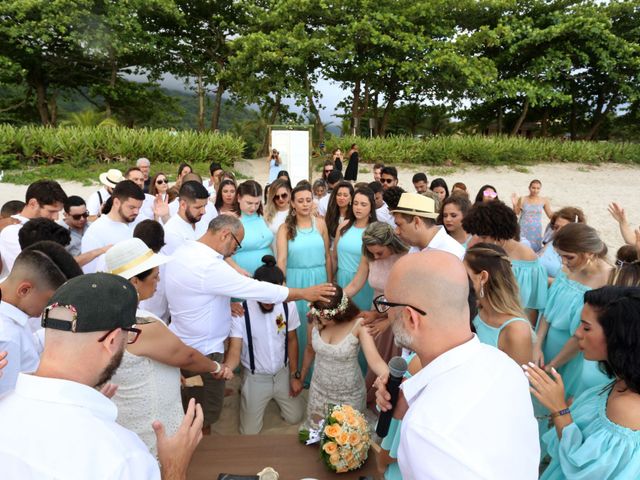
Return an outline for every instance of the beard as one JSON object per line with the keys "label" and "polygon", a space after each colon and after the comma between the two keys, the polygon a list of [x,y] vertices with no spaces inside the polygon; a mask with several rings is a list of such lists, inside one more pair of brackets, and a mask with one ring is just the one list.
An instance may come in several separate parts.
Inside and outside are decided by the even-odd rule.
{"label": "beard", "polygon": [[189,223],[194,225],[200,221],[201,220],[201,216],[197,217],[191,214],[191,213],[188,208],[186,209],[185,210],[185,216],[186,218]]}
{"label": "beard", "polygon": [[399,319],[392,321],[391,325],[394,336],[394,342],[396,346],[406,348],[412,350],[413,338],[406,330],[402,324],[402,320],[400,317]]}
{"label": "beard", "polygon": [[260,302],[258,302],[258,305],[262,313],[269,313],[273,311],[274,310],[274,306],[272,303],[267,309],[264,304]]}
{"label": "beard", "polygon": [[123,345],[122,349],[114,355],[109,363],[101,373],[99,377],[98,382],[96,385],[96,388],[100,387],[109,381],[113,376],[119,367],[122,361],[125,349],[125,345]]}
{"label": "beard", "polygon": [[122,207],[120,207],[118,211],[118,213],[123,222],[128,224],[132,222],[136,219],[137,215],[137,214],[130,216],[132,217],[127,217],[124,213]]}

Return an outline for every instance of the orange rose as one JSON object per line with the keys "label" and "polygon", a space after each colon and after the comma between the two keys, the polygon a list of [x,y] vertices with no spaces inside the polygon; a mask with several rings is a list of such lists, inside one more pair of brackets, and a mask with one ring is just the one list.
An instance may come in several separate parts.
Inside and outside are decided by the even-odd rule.
{"label": "orange rose", "polygon": [[343,459],[348,462],[351,462],[354,458],[354,456],[352,452],[348,450],[342,454]]}
{"label": "orange rose", "polygon": [[330,455],[329,460],[332,465],[335,466],[339,463],[340,459],[340,455],[338,453],[334,453]]}
{"label": "orange rose", "polygon": [[351,445],[358,445],[361,439],[361,438],[360,434],[356,432],[353,432],[349,434],[349,438],[348,440]]}
{"label": "orange rose", "polygon": [[345,432],[340,432],[338,436],[336,437],[335,437],[338,444],[340,445],[344,445],[348,443],[349,438],[349,434]]}
{"label": "orange rose", "polygon": [[323,449],[327,454],[331,455],[337,452],[337,444],[334,442],[328,442],[324,444]]}
{"label": "orange rose", "polygon": [[343,423],[345,419],[345,415],[341,411],[337,410],[333,412],[332,417],[341,424]]}
{"label": "orange rose", "polygon": [[359,420],[355,415],[351,414],[350,415],[348,414],[346,418],[346,421],[349,426],[355,427],[359,426]]}
{"label": "orange rose", "polygon": [[329,425],[325,427],[324,432],[328,437],[335,438],[340,434],[342,433],[342,431],[339,425],[335,424],[331,425]]}
{"label": "orange rose", "polygon": [[343,405],[342,408],[345,414],[349,415],[350,414],[354,414],[355,411],[352,406],[348,405]]}

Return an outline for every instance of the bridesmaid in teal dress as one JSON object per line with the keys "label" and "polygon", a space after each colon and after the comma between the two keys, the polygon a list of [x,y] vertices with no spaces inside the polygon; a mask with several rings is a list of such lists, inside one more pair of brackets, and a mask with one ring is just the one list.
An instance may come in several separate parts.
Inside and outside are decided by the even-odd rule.
{"label": "bridesmaid in teal dress", "polygon": [[577,397],[569,407],[560,375],[553,370],[550,376],[534,364],[523,367],[538,401],[553,413],[552,419],[555,428],[547,432],[543,438],[551,458],[550,464],[542,474],[541,480],[588,479],[640,479],[640,417],[637,413],[640,409],[640,304],[640,288],[608,286],[585,292],[581,323],[575,334],[586,359],[602,363],[610,378],[609,385],[592,387]]}
{"label": "bridesmaid in teal dress", "polygon": [[[347,219],[341,223],[337,230],[333,251],[333,266],[337,266],[336,281],[343,289],[353,280],[359,267],[362,255],[362,236],[367,226],[377,220],[376,216],[374,194],[369,188],[364,187],[356,190],[354,194],[351,208],[347,213]],[[373,290],[367,281],[359,291],[352,299],[361,311],[367,311],[371,309],[373,297]]]}
{"label": "bridesmaid in teal dress", "polygon": [[[286,274],[286,285],[293,288],[304,288],[318,284],[332,281],[331,259],[329,253],[329,239],[326,226],[323,220],[312,216],[313,206],[313,194],[310,186],[305,184],[294,188],[291,194],[291,206],[290,211],[283,225],[279,227],[277,237],[277,264]],[[298,370],[301,366],[307,340],[307,330],[308,326],[307,315],[309,308],[308,303],[302,299],[295,302],[301,321],[297,333],[299,345],[299,359]]]}
{"label": "bridesmaid in teal dress", "polygon": [[273,239],[273,234],[268,227],[263,217],[262,204],[261,205],[262,188],[258,183],[252,180],[248,180],[239,185],[237,189],[237,209],[240,213],[240,219],[244,227],[244,238],[239,249],[232,259],[240,268],[253,275],[256,269],[262,265],[262,256],[267,255],[273,255],[271,247]]}

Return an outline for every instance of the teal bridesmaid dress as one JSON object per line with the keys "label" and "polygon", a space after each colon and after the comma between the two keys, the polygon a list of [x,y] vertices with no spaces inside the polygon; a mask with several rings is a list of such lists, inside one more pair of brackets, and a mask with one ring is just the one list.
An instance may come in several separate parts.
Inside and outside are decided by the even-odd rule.
{"label": "teal bridesmaid dress", "polygon": [[[340,237],[337,247],[338,267],[336,277],[336,282],[343,288],[347,286],[353,279],[358,269],[362,254],[362,236],[365,229],[352,226]],[[352,299],[361,311],[367,311],[371,309],[373,297],[373,290],[368,281]]]}
{"label": "teal bridesmaid dress", "polygon": [[522,307],[526,309],[540,310],[546,305],[548,285],[547,273],[540,261],[537,259],[532,261],[518,260],[511,260],[512,268],[515,277],[519,286],[521,303]]}
{"label": "teal bridesmaid dress", "polygon": [[505,327],[513,322],[520,321],[524,322],[530,327],[530,321],[524,318],[516,317],[508,320],[499,327],[493,327],[484,322],[478,313],[472,322],[476,330],[476,333],[480,342],[490,345],[498,349],[498,342],[500,334]]}
{"label": "teal bridesmaid dress", "polygon": [[274,236],[261,215],[256,214],[250,215],[242,214],[240,219],[244,227],[244,238],[239,249],[232,257],[235,262],[241,267],[253,275],[256,269],[262,265],[262,257],[265,255],[274,255],[271,246]]}

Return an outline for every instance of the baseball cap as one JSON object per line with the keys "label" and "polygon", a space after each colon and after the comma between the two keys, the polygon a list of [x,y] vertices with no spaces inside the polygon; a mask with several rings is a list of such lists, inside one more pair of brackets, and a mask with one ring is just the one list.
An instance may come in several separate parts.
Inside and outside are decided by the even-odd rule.
{"label": "baseball cap", "polygon": [[[119,328],[128,328],[136,323],[136,313],[138,301],[137,293],[132,284],[121,276],[105,273],[96,273],[78,276],[66,282],[54,293],[42,315],[41,326],[45,328],[74,332],[90,332],[107,331]],[[60,308],[65,308],[72,313],[72,320],[56,318],[56,311]]]}

